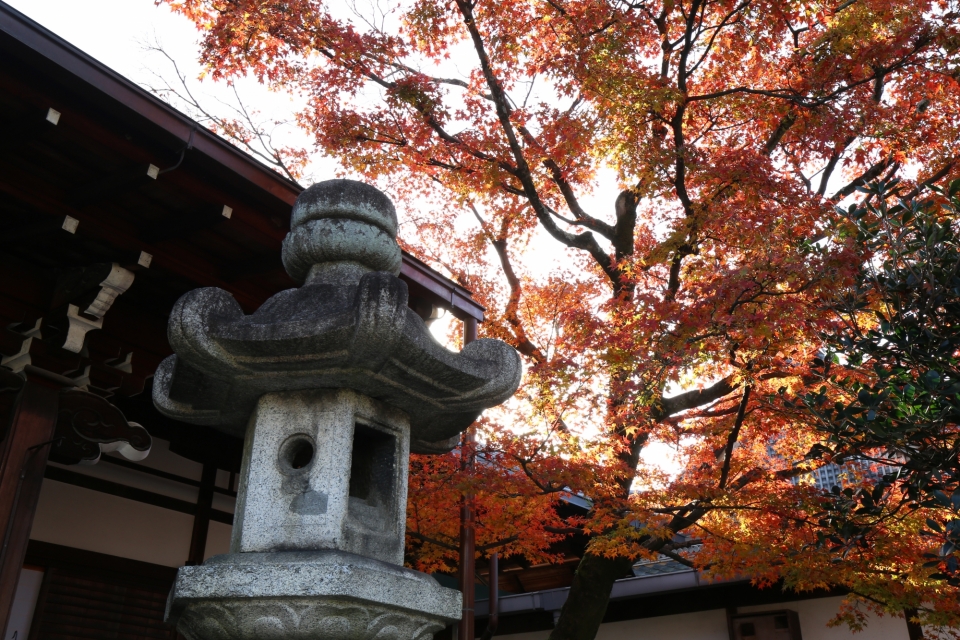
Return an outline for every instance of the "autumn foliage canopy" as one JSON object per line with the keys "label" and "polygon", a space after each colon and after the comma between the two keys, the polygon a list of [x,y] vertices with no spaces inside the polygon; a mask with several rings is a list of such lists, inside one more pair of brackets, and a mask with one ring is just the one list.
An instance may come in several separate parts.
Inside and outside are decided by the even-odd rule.
{"label": "autumn foliage canopy", "polygon": [[[930,621],[954,625],[960,612],[955,592],[923,567],[925,509],[907,510],[872,530],[867,543],[840,550],[821,541],[823,500],[805,473],[829,460],[806,457],[824,434],[790,404],[822,383],[822,337],[838,328],[834,303],[855,281],[865,256],[839,209],[868,196],[857,189],[877,180],[902,179],[892,197],[960,176],[960,6],[956,0],[427,0],[349,5],[315,0],[160,0],[195,21],[202,34],[202,57],[215,79],[249,75],[307,101],[297,118],[320,152],[338,158],[347,171],[384,186],[407,210],[402,233],[409,249],[464,283],[488,309],[481,333],[512,343],[526,359],[521,393],[502,410],[490,412],[480,426],[479,463],[470,478],[460,472],[458,456],[414,459],[408,529],[411,560],[423,569],[453,569],[456,556],[456,498],[464,488],[476,492],[480,503],[479,546],[543,562],[554,560],[550,545],[575,528],[591,537],[579,574],[553,637],[588,637],[600,619],[576,598],[585,589],[607,588],[638,557],[677,556],[677,531],[704,542],[693,562],[716,578],[750,574],[757,584],[801,590],[840,585],[852,594],[839,618],[857,627],[864,606],[896,613],[915,608]],[[566,491],[588,496],[595,508],[583,518],[563,521],[552,508]],[[661,470],[643,452],[673,446],[680,470]]]}

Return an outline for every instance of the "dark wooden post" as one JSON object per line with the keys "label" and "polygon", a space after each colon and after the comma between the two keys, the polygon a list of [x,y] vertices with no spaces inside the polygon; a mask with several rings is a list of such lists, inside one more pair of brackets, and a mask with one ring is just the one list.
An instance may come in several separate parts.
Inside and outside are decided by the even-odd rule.
{"label": "dark wooden post", "polygon": [[[466,494],[461,497],[460,532],[459,586],[463,597],[463,613],[458,628],[458,640],[474,640],[475,632],[475,614],[474,610],[475,598],[475,501],[472,495]],[[463,441],[468,452],[463,461],[465,471],[472,470],[474,463],[472,451],[475,440],[475,432],[472,426],[466,431]],[[477,339],[477,321],[471,318],[464,321],[464,345]]]}
{"label": "dark wooden post", "polygon": [[[51,443],[56,425],[60,385],[31,377],[22,386],[10,415],[6,436],[0,446],[0,531],[3,537],[0,549],[0,629],[6,628],[26,552]],[[0,416],[0,420],[6,420],[8,416]]]}
{"label": "dark wooden post", "polygon": [[488,612],[488,621],[486,629],[481,636],[481,640],[491,640],[498,628],[499,618],[499,557],[498,552],[494,552],[490,555],[489,562],[488,583],[489,587]]}
{"label": "dark wooden post", "polygon": [[203,563],[208,534],[217,469],[215,464],[206,461],[203,466],[199,490],[197,509],[195,515],[189,554],[186,565],[199,565]]}

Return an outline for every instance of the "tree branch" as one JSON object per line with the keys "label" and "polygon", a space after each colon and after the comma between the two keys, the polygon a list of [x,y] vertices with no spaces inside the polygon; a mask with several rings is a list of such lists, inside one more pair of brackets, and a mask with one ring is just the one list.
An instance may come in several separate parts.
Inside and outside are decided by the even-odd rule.
{"label": "tree branch", "polygon": [[928,178],[921,182],[917,186],[904,196],[901,199],[909,200],[917,197],[922,190],[936,183],[948,174],[953,169],[957,162],[957,158],[953,158],[947,162],[944,166]]}
{"label": "tree branch", "polygon": [[729,376],[705,389],[688,391],[669,398],[663,398],[660,403],[659,410],[654,413],[654,419],[660,420],[689,409],[713,402],[727,395],[736,389],[740,384],[734,382],[734,376]]}
{"label": "tree branch", "polygon": [[612,239],[616,253],[617,261],[634,254],[634,236],[637,218],[637,208],[639,201],[636,191],[628,189],[620,193],[615,203],[615,210],[617,219]]}
{"label": "tree branch", "polygon": [[852,90],[869,83],[876,82],[878,76],[888,74],[905,66],[912,57],[931,42],[931,37],[925,36],[917,39],[912,49],[898,60],[888,65],[876,68],[873,74],[841,86],[826,94],[815,98],[806,96],[791,88],[771,89],[757,89],[743,86],[735,87],[705,94],[693,95],[686,98],[687,102],[710,100],[739,93],[783,99],[789,101],[806,108],[816,108],[827,104]]}
{"label": "tree branch", "polygon": [[770,157],[783,138],[796,121],[796,112],[790,111],[782,118],[779,124],[765,144],[763,150],[763,155]]}
{"label": "tree branch", "polygon": [[452,545],[423,535],[417,532],[408,530],[407,535],[423,542],[435,545],[455,552],[459,552],[459,546]]}
{"label": "tree branch", "polygon": [[[479,150],[473,148],[465,143],[458,137],[447,132],[427,106],[408,101],[409,105],[423,117],[426,123],[443,141],[463,149],[470,155],[478,159],[495,164],[511,175],[516,175],[517,168],[505,161],[496,158]],[[394,91],[397,87],[397,83],[388,80],[371,71],[363,65],[357,63],[352,65],[355,72],[359,74],[385,89]],[[335,51],[324,47],[317,47],[316,50],[332,62],[337,63],[338,59]],[[410,73],[431,81],[436,80],[410,69]]]}
{"label": "tree branch", "polygon": [[702,53],[698,61],[688,70],[692,74],[704,62],[712,48],[716,39],[723,28],[732,24],[737,24],[739,21],[730,22],[733,17],[750,5],[752,0],[745,0],[729,11],[718,24],[703,30],[704,32],[712,29],[713,32]]}
{"label": "tree branch", "polygon": [[478,56],[483,74],[491,93],[500,124],[516,163],[516,176],[521,182],[526,197],[541,224],[550,235],[567,246],[587,251],[610,280],[616,296],[622,291],[621,272],[598,244],[592,233],[586,232],[575,235],[560,229],[550,215],[541,199],[533,179],[532,173],[520,146],[510,118],[511,111],[505,94],[494,72],[472,12],[473,4],[465,0],[456,0],[456,4],[463,18]]}
{"label": "tree branch", "polygon": [[[686,410],[711,403],[722,398],[740,387],[740,382],[735,382],[736,377],[731,375],[715,383],[706,389],[692,390],[667,398],[662,399],[652,415],[655,420],[659,421]],[[796,373],[777,369],[773,369],[754,377],[759,381],[789,377]]]}
{"label": "tree branch", "polygon": [[494,542],[483,545],[476,546],[476,551],[480,552],[499,547],[513,542],[519,539],[520,536],[514,535],[506,538],[503,538]]}
{"label": "tree branch", "polygon": [[738,410],[734,425],[728,437],[724,450],[724,458],[718,487],[722,490],[726,488],[734,446],[738,438],[744,419],[751,391],[751,386],[747,385],[744,389],[743,395]]}
{"label": "tree branch", "polygon": [[543,527],[545,531],[561,535],[572,535],[583,534],[583,530],[579,528],[573,527],[554,527],[546,525]]}
{"label": "tree branch", "polygon": [[825,194],[828,182],[839,160],[844,152],[856,137],[848,136],[833,150],[827,164],[824,168],[819,187],[816,193],[821,196]]}
{"label": "tree branch", "polygon": [[[519,315],[519,305],[522,295],[522,285],[513,268],[507,249],[508,222],[504,220],[499,238],[489,238],[497,254],[504,274],[510,288],[510,295],[504,313],[504,317],[513,328],[516,339],[516,348],[523,354],[531,358],[538,363],[547,363],[547,355],[529,339]],[[479,214],[471,203],[474,213],[479,219]]]}
{"label": "tree branch", "polygon": [[840,200],[850,195],[859,187],[874,179],[890,166],[894,164],[893,156],[890,155],[885,158],[868,169],[863,174],[835,193],[831,199],[835,201]]}
{"label": "tree branch", "polygon": [[548,156],[546,152],[525,126],[520,125],[516,128],[520,131],[528,145],[537,149],[543,156],[543,164],[550,172],[552,179],[559,189],[569,209],[580,224],[610,240],[614,239],[615,232],[612,226],[591,216],[584,211],[574,193],[572,187],[563,175],[563,171],[555,161]]}
{"label": "tree branch", "polygon": [[658,552],[659,553],[685,566],[692,568],[696,568],[695,564],[689,560],[672,551],[661,548]]}

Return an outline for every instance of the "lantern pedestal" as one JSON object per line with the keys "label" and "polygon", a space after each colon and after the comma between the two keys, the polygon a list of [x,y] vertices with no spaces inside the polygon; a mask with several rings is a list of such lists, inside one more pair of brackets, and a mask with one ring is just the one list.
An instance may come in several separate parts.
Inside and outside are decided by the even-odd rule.
{"label": "lantern pedestal", "polygon": [[429,640],[433,634],[458,619],[461,614],[461,596],[458,591],[442,587],[430,576],[340,550],[229,554],[210,558],[203,566],[184,567],[180,570],[168,603],[167,619],[176,622],[178,630],[190,640]]}

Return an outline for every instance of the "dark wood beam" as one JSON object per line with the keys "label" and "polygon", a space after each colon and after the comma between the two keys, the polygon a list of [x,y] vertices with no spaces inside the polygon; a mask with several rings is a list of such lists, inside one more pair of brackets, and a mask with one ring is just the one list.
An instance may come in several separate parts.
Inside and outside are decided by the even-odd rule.
{"label": "dark wood beam", "polygon": [[33,107],[22,117],[12,122],[7,122],[3,129],[3,134],[0,138],[0,154],[13,152],[17,150],[23,145],[51,130],[55,127],[59,114],[52,110]]}
{"label": "dark wood beam", "polygon": [[159,167],[151,163],[131,165],[127,168],[102,176],[93,181],[87,182],[69,191],[67,198],[69,203],[74,207],[83,208],[97,203],[102,200],[115,198],[120,195],[156,179],[159,173]]}
{"label": "dark wood beam", "polygon": [[96,94],[98,104],[109,104],[115,116],[128,118],[137,117],[149,122],[151,127],[185,143],[190,139],[191,132],[195,132],[193,147],[195,151],[265,193],[291,206],[300,190],[298,186],[257,162],[215,134],[201,127],[197,129],[194,121],[150,93],[95,60],[75,47],[8,6],[0,4],[0,32],[5,36],[4,49],[21,58],[19,66],[44,65],[44,76],[50,76],[57,72],[68,74],[84,94]]}
{"label": "dark wood beam", "polygon": [[[45,380],[29,377],[19,389],[3,442],[0,446],[0,531],[3,535],[0,550],[0,628],[6,628],[25,556],[39,496],[49,450],[57,418],[59,387]],[[12,393],[11,379],[4,386]]]}
{"label": "dark wood beam", "polygon": [[[44,573],[40,589],[38,595],[31,624],[31,629],[27,640],[40,640],[40,635],[39,630],[42,624],[46,603],[48,599],[52,584],[56,581],[58,568],[48,566],[44,568]],[[28,554],[31,552],[28,547]]]}
{"label": "dark wood beam", "polygon": [[[150,163],[158,167],[157,184],[169,185],[176,193],[188,195],[198,204],[220,207],[227,204],[232,210],[230,224],[242,237],[262,246],[277,249],[289,228],[289,221],[292,204],[299,190],[285,195],[284,200],[272,200],[268,206],[255,202],[246,202],[240,197],[235,188],[228,190],[218,187],[225,182],[196,169],[199,158],[193,151],[187,155],[183,164],[171,171],[179,151],[155,143],[148,145],[141,139],[131,140],[115,122],[105,125],[68,105],[60,105],[63,112],[59,144],[78,148],[96,150],[111,157],[112,161],[146,168]],[[13,77],[0,74],[0,89],[5,89],[30,103],[35,110],[53,101],[63,102],[53,96],[47,95]]]}
{"label": "dark wood beam", "polygon": [[31,539],[27,552],[26,563],[48,569],[55,568],[70,573],[84,573],[121,584],[128,584],[148,587],[157,586],[168,589],[176,578],[177,568],[160,565]]}
{"label": "dark wood beam", "polygon": [[65,230],[64,223],[65,225],[64,216],[58,218],[52,217],[44,219],[20,229],[10,230],[0,240],[0,248],[3,248],[24,243],[26,241],[45,241],[49,239],[49,236],[60,233],[72,233]]}
{"label": "dark wood beam", "polygon": [[422,294],[430,298],[436,306],[450,310],[453,315],[462,321],[469,321],[482,322],[484,318],[484,307],[474,300],[471,292],[433,270],[428,265],[408,254],[404,254],[401,267],[400,278],[406,281],[411,289],[411,294]]}
{"label": "dark wood beam", "polygon": [[143,240],[151,245],[188,238],[201,231],[210,229],[224,223],[229,219],[222,214],[222,207],[218,209],[214,206],[197,207],[193,210],[172,215],[165,219],[151,223],[145,226],[140,236]]}
{"label": "dark wood beam", "polygon": [[220,273],[220,277],[231,284],[243,279],[272,272],[283,272],[284,274],[280,250],[251,256],[224,266]]}
{"label": "dark wood beam", "polygon": [[194,521],[189,552],[186,564],[192,566],[199,565],[203,563],[208,535],[217,470],[214,464],[208,462],[203,465],[196,511],[194,515]]}

